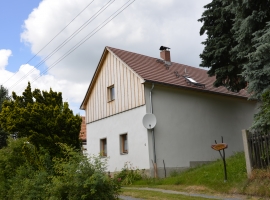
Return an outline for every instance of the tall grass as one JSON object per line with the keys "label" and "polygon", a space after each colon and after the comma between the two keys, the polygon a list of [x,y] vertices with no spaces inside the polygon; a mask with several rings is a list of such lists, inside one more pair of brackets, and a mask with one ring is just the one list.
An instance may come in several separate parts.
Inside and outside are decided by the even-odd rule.
{"label": "tall grass", "polygon": [[216,191],[223,192],[228,192],[235,187],[239,188],[243,187],[246,183],[247,179],[246,169],[244,155],[243,153],[235,153],[234,155],[226,159],[228,180],[224,183],[224,175],[223,164],[222,160],[218,160],[215,162],[208,164],[196,167],[180,173],[173,173],[170,177],[162,179],[157,179],[149,178],[141,180],[135,182],[134,185],[143,185],[154,186],[160,185],[160,186],[164,185],[195,186],[193,185],[199,186],[203,186]]}
{"label": "tall grass", "polygon": [[172,190],[200,192],[201,193],[216,193],[243,194],[251,196],[260,196],[265,198],[270,199],[270,168],[266,169],[258,170],[253,170],[250,179],[247,178],[246,168],[244,154],[243,152],[239,152],[228,158],[226,158],[228,180],[224,183],[224,175],[223,164],[222,160],[218,160],[209,164],[204,165],[196,167],[180,173],[173,172],[170,177],[166,178],[161,178],[157,179],[153,178],[144,178],[133,183],[136,187],[141,186],[160,188]]}

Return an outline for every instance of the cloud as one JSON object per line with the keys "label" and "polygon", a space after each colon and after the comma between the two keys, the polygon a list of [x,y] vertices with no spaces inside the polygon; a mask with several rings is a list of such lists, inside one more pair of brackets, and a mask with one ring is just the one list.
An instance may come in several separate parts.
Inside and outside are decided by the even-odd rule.
{"label": "cloud", "polygon": [[[89,82],[93,74],[105,46],[110,46],[140,53],[155,57],[159,56],[158,50],[160,45],[170,46],[173,61],[198,67],[200,62],[199,54],[202,52],[203,47],[200,43],[205,39],[199,36],[199,31],[201,24],[197,21],[203,11],[203,6],[209,2],[208,0],[194,1],[196,0],[187,1],[169,0],[171,1],[157,0],[153,0],[145,1],[137,0],[130,6],[109,23],[75,51],[54,67],[48,72],[58,78],[79,82]],[[75,2],[71,0],[44,0],[39,5],[29,16],[24,23],[24,30],[21,36],[21,40],[30,45],[33,53],[36,54],[45,45],[61,30],[89,3],[82,0],[78,0]],[[52,52],[67,38],[102,7],[109,1],[104,0],[95,1],[69,26],[52,42],[39,54],[43,59]],[[83,30],[62,48],[57,51],[52,57],[46,61],[46,65],[49,67],[82,39],[93,30],[126,2],[123,0],[117,0],[110,6]]]}
{"label": "cloud", "polygon": [[[127,0],[116,0],[102,13],[68,42],[64,41],[69,37],[102,8],[110,0],[96,0],[64,30],[52,41],[51,40],[82,10],[88,5],[90,1],[80,0],[75,1],[71,0],[44,0],[32,12],[24,22],[20,40],[30,47],[33,54],[37,54],[43,59],[54,52],[53,56],[45,61],[45,68],[50,70],[45,72],[38,68],[38,63],[28,63],[31,65],[22,65],[17,74],[15,74],[11,82],[14,83],[27,74],[29,70],[33,70],[30,76],[24,80],[20,87],[24,89],[28,81],[33,81],[33,88],[37,87],[41,89],[48,90],[50,86],[55,91],[62,91],[63,95],[63,99],[68,101],[76,113],[82,101],[105,46],[109,46],[143,54],[154,57],[159,57],[159,47],[163,45],[171,48],[171,55],[172,61],[198,67],[200,63],[199,55],[203,49],[201,43],[206,38],[199,35],[199,31],[202,24],[197,21],[201,16],[204,5],[208,4],[211,0],[192,0],[188,1],[170,0],[151,0],[145,1],[141,0],[137,0],[100,30],[93,35],[72,53],[56,65],[53,65],[67,52],[85,37],[91,35],[102,22],[107,19],[120,8]],[[58,48],[62,43],[66,44],[62,48]],[[0,64],[3,68],[6,64]],[[18,86],[13,88],[18,90]],[[39,77],[35,82],[34,80]]]}
{"label": "cloud", "polygon": [[12,55],[12,51],[8,49],[0,49],[0,70],[5,69],[5,68],[8,64],[8,58]]}
{"label": "cloud", "polygon": [[[84,112],[79,111],[79,107],[83,98],[84,98],[84,93],[87,88],[88,84],[86,83],[75,83],[67,80],[57,79],[53,76],[48,74],[42,76],[40,71],[34,67],[28,64],[24,65],[21,65],[17,73],[13,73],[3,69],[0,69],[0,79],[5,80],[10,79],[6,82],[5,87],[9,89],[10,95],[13,90],[17,95],[21,95],[30,81],[32,89],[39,88],[37,89],[48,91],[52,88],[52,90],[58,92],[62,92],[63,101],[69,102],[75,114]],[[28,79],[23,79],[29,72],[31,70],[31,74],[26,78]],[[22,79],[24,81],[17,82]]]}

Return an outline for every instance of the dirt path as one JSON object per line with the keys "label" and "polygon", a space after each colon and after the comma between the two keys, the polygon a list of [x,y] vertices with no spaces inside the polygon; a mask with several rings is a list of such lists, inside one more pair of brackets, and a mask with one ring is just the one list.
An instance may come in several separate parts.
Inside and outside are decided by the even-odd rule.
{"label": "dirt path", "polygon": [[[201,197],[211,199],[229,200],[240,200],[247,199],[247,197],[246,196],[238,195],[231,196],[229,195],[225,196],[217,195],[211,195],[201,194],[193,193],[183,192],[168,190],[153,188],[146,188],[148,187],[142,188],[129,187],[125,187],[123,188],[134,190],[143,190],[154,191],[166,193],[171,194],[177,194],[181,195],[197,197]],[[140,200],[135,198],[129,197],[125,197],[127,198],[123,198],[123,200]]]}

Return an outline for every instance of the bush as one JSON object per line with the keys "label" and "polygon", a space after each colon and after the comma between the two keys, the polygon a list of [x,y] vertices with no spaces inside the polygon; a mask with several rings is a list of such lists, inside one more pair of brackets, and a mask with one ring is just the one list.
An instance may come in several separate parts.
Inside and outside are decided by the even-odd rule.
{"label": "bush", "polygon": [[124,166],[120,172],[115,175],[115,179],[119,180],[124,185],[130,185],[135,181],[141,180],[143,178],[144,174],[144,170],[142,170],[142,171],[137,168],[133,167],[133,166],[130,162],[126,162]]}
{"label": "bush", "polygon": [[54,164],[54,168],[56,175],[52,177],[52,182],[51,186],[48,191],[51,195],[57,199],[95,199],[117,199],[120,189],[120,183],[111,178],[106,175],[106,162],[102,160],[98,157],[93,156],[89,158],[76,151],[72,148],[63,144],[59,144],[64,153],[65,157],[61,158],[56,158],[53,160]]}
{"label": "bush", "polygon": [[[6,147],[0,150],[0,199],[51,199],[49,200],[66,199],[74,200],[81,199],[103,199],[117,199],[120,189],[120,182],[115,179],[112,179],[106,175],[106,160],[102,160],[98,157],[93,156],[88,158],[80,152],[65,144],[58,144],[61,150],[61,154],[65,156],[60,158],[58,157],[51,158],[48,152],[40,147],[39,151],[23,137],[22,139],[10,140],[9,145]],[[17,152],[19,156],[15,156]]]}

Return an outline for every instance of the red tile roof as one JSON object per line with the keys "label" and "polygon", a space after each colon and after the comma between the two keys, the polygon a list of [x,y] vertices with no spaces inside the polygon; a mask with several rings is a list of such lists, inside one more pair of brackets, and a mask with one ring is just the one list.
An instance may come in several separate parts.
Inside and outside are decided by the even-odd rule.
{"label": "red tile roof", "polygon": [[[246,98],[249,96],[246,90],[242,90],[238,93],[230,92],[224,87],[217,87],[219,88],[213,86],[213,82],[215,81],[215,77],[209,77],[206,70],[185,65],[173,62],[171,66],[167,70],[164,64],[156,62],[159,58],[155,58],[131,52],[110,47],[105,47],[112,52],[118,57],[140,76],[147,82],[153,82],[165,84],[180,87],[187,89],[192,89],[202,91],[215,93],[220,94]],[[186,80],[182,75],[187,75],[198,83],[205,84],[205,88],[198,87],[192,84],[188,84]],[[177,72],[181,76],[176,77]]]}

